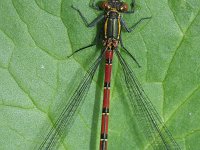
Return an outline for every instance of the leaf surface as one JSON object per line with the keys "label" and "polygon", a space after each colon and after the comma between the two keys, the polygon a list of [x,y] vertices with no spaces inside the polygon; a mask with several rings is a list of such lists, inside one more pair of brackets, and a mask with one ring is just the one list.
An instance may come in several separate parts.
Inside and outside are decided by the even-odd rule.
{"label": "leaf surface", "polygon": [[[14,150],[29,149],[33,149],[39,145],[60,112],[60,108],[65,105],[77,87],[82,78],[91,64],[99,54],[101,47],[97,46],[81,52],[68,59],[67,56],[76,50],[91,43],[94,39],[97,32],[101,29],[100,25],[95,28],[86,28],[78,13],[71,8],[72,4],[81,10],[90,23],[99,13],[89,7],[89,1],[81,0],[76,1],[70,0],[1,0],[0,5],[0,125],[0,149],[5,150],[16,149]],[[141,24],[131,34],[122,32],[123,42],[125,46],[136,58],[139,62],[142,68],[138,68],[133,61],[122,52],[127,61],[135,72],[149,97],[182,149],[190,149],[195,150],[199,148],[200,132],[199,124],[200,120],[199,102],[200,96],[200,53],[199,49],[200,45],[200,1],[196,0],[148,0],[136,1],[136,12],[132,15],[122,15],[129,27],[143,17],[152,16],[152,19]],[[110,113],[109,136],[109,149],[121,150],[122,149],[130,150],[135,149],[149,149],[149,143],[142,138],[140,129],[135,125],[136,121],[134,116],[131,112],[126,96],[127,92],[123,80],[122,72],[116,56],[113,61],[112,87]],[[95,76],[88,94],[65,139],[61,144],[59,149],[73,150],[82,149],[80,150],[98,149],[99,143],[101,109],[102,97],[103,75],[103,63]]]}

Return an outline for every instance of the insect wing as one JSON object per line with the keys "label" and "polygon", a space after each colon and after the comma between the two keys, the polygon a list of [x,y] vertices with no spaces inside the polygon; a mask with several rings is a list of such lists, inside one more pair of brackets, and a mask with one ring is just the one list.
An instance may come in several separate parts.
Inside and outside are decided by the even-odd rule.
{"label": "insect wing", "polygon": [[101,62],[102,58],[103,58],[104,52],[102,52],[101,55],[100,55],[89,69],[83,78],[78,87],[71,98],[68,103],[64,108],[54,125],[50,130],[46,136],[46,137],[42,143],[39,148],[39,150],[50,150],[54,148],[57,144],[59,139],[61,139],[66,136],[66,131],[70,125],[73,119],[73,117],[77,112],[77,110],[80,105],[83,101],[88,92],[94,75],[96,71],[96,70]]}
{"label": "insect wing", "polygon": [[129,96],[130,101],[132,109],[134,110],[134,114],[135,114],[138,121],[139,126],[142,130],[144,134],[147,139],[151,144],[153,149],[158,150],[180,150],[179,146],[174,139],[170,132],[164,124],[161,118],[157,112],[153,105],[145,93],[136,77],[133,72],[131,68],[128,65],[125,60],[119,52],[120,51],[116,51],[119,61],[122,67]]}

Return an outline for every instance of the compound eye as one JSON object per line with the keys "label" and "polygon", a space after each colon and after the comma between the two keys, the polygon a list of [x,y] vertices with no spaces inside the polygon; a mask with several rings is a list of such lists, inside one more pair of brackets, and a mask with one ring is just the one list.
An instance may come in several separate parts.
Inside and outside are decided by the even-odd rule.
{"label": "compound eye", "polygon": [[120,8],[120,11],[124,12],[128,11],[128,4],[124,3],[123,4]]}
{"label": "compound eye", "polygon": [[102,2],[101,7],[101,8],[105,10],[108,10],[112,7],[107,3],[109,2]]}

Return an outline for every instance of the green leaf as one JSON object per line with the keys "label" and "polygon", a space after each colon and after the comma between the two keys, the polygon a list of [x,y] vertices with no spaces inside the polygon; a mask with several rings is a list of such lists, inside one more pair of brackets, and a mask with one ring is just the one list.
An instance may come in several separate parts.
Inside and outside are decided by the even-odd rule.
{"label": "green leaf", "polygon": [[[66,57],[79,48],[91,43],[100,27],[94,28],[86,28],[78,13],[71,8],[72,4],[81,10],[88,21],[92,21],[99,13],[89,7],[89,0],[34,0],[0,0],[0,7],[0,125],[0,149],[5,150],[12,150],[33,149],[41,143],[56,117],[60,114],[60,107],[64,106],[72,95],[88,68],[98,55],[100,51],[100,47],[94,47],[79,53],[70,58]],[[152,19],[141,24],[131,33],[122,32],[122,36],[125,47],[134,55],[139,62],[142,68],[138,68],[133,61],[122,52],[127,61],[135,72],[149,97],[182,149],[190,149],[195,150],[199,149],[200,131],[199,127],[200,117],[199,104],[200,92],[200,53],[199,49],[200,45],[200,1],[196,0],[158,0],[160,1],[152,0],[147,1],[143,0],[136,0],[137,5],[135,15],[122,15],[130,27],[142,17],[152,16]],[[135,124],[135,118],[129,109],[128,102],[126,95],[125,83],[120,80],[123,78],[122,71],[115,56],[112,78],[109,131],[109,150],[116,150],[149,149],[149,143],[143,139],[141,131]],[[63,142],[61,144],[59,149],[78,150],[98,149],[99,145],[103,74],[103,63],[97,72],[88,94]]]}

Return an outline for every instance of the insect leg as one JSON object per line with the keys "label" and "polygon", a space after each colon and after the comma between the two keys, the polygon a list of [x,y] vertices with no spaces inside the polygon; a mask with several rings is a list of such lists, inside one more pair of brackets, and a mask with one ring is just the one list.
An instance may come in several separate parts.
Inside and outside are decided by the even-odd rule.
{"label": "insect leg", "polygon": [[131,14],[135,12],[135,0],[132,0],[131,5],[130,3],[131,9],[132,10],[125,12],[123,13],[130,14]]}
{"label": "insect leg", "polygon": [[69,58],[78,52],[82,51],[83,50],[94,46],[98,44],[97,43],[101,38],[101,34],[102,30],[100,30],[100,31],[96,36],[93,42],[90,44],[81,48],[80,48],[72,53],[73,54],[71,54],[67,57]]}
{"label": "insect leg", "polygon": [[123,42],[121,36],[120,37],[120,42],[121,46],[124,50],[135,62],[138,66],[138,67],[142,67],[140,65],[134,56],[124,47]]}
{"label": "insect leg", "polygon": [[120,20],[122,25],[125,29],[127,32],[131,32],[141,23],[145,20],[153,18],[151,17],[144,17],[146,18],[142,18],[131,27],[130,28],[126,25],[125,21],[121,18]]}
{"label": "insect leg", "polygon": [[71,7],[78,12],[86,26],[88,27],[92,27],[96,25],[98,23],[104,18],[104,15],[103,14],[94,19],[91,23],[88,23],[87,19],[86,19],[78,8],[76,8],[72,5]]}
{"label": "insect leg", "polygon": [[96,45],[96,43],[91,43],[91,44],[81,48],[77,50],[67,57],[69,58],[75,54],[75,53],[80,52],[80,51],[88,48]]}
{"label": "insect leg", "polygon": [[92,0],[92,1],[89,6],[93,9],[100,11],[98,10],[100,10],[99,5],[98,7],[95,3],[95,0]]}

